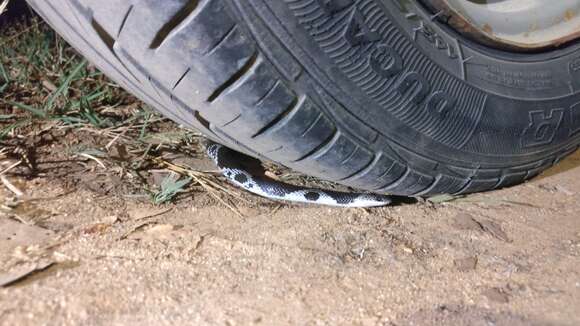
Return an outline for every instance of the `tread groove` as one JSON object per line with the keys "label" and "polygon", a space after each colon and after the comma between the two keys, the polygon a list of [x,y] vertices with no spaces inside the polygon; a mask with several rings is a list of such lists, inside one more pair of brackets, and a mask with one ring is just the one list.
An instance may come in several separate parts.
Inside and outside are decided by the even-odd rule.
{"label": "tread groove", "polygon": [[211,56],[215,50],[219,48],[221,44],[227,40],[230,36],[232,34],[237,30],[237,25],[233,25],[219,40],[218,39],[209,51],[207,51],[209,52],[206,54]]}
{"label": "tread groove", "polygon": [[470,187],[473,180],[470,176],[468,179],[467,177],[467,182],[456,192],[452,194],[454,195],[458,195],[462,194]]}
{"label": "tread groove", "polygon": [[321,113],[319,113],[316,119],[314,119],[312,123],[303,131],[300,137],[304,137],[307,133],[311,131],[318,122],[323,118],[323,114]]}
{"label": "tread groove", "polygon": [[352,152],[340,162],[340,165],[344,165],[345,164],[353,158],[360,148],[359,145],[356,145]]}
{"label": "tread groove", "polygon": [[95,31],[99,37],[111,52],[114,52],[115,39],[108,33],[107,32],[95,19],[91,19],[91,26]]}
{"label": "tread groove", "polygon": [[400,177],[393,181],[391,181],[387,184],[376,189],[374,190],[377,192],[383,192],[386,190],[395,186],[401,182],[406,178],[408,177],[412,170],[407,166],[405,166],[405,171]]}
{"label": "tread groove", "polygon": [[276,128],[277,125],[297,111],[305,100],[305,97],[300,97],[302,98],[295,97],[287,108],[279,115],[274,119],[267,124],[256,132],[251,138],[257,138],[263,135]]}
{"label": "tread groove", "polygon": [[172,90],[175,90],[178,86],[189,73],[191,70],[191,68],[187,68],[186,70],[174,84],[172,88]]}
{"label": "tread groove", "polygon": [[198,7],[200,0],[189,0],[188,3],[183,6],[167,23],[162,26],[153,39],[149,47],[151,49],[156,49],[160,47],[174,30],[186,20],[195,10]]}
{"label": "tread groove", "polygon": [[248,59],[241,68],[224,83],[220,86],[208,97],[207,102],[211,103],[218,99],[222,93],[223,93],[233,85],[249,71],[253,68],[258,61],[259,56],[259,52],[254,52]]}
{"label": "tread groove", "polygon": [[242,117],[242,114],[238,114],[235,118],[228,122],[222,125],[221,128],[224,128],[233,123]]}
{"label": "tread groove", "polygon": [[119,45],[114,38],[106,31],[98,21],[93,18],[92,17],[90,23],[92,28],[93,28],[100,39],[106,46],[110,52],[121,65],[125,70],[136,82],[141,83],[140,79],[132,72],[120,58],[114,48]]}
{"label": "tread groove", "polygon": [[346,177],[339,180],[340,181],[350,181],[358,179],[364,176],[371,171],[374,167],[379,161],[382,155],[380,152],[379,154],[375,154],[373,160],[372,160],[366,165],[362,168],[354,173]]}
{"label": "tread groove", "polygon": [[428,186],[427,186],[422,190],[420,190],[413,194],[413,196],[421,196],[427,194],[435,187],[436,187],[439,182],[442,178],[442,174],[438,174]]}
{"label": "tread groove", "polygon": [[254,106],[258,106],[262,105],[265,99],[269,97],[270,93],[271,95],[281,83],[281,81],[280,80],[276,80],[276,82],[258,99],[254,105]]}
{"label": "tread groove", "polygon": [[130,15],[131,14],[134,7],[135,6],[131,5],[124,16],[120,26],[117,33],[117,38],[120,36]]}
{"label": "tread groove", "polygon": [[196,111],[194,114],[195,119],[202,125],[206,128],[210,130],[211,130],[211,126],[210,122],[203,118],[199,112],[200,111]]}
{"label": "tread groove", "polygon": [[326,139],[307,153],[301,157],[293,161],[293,163],[296,163],[304,160],[307,159],[312,156],[326,147],[330,148],[336,141],[337,137],[335,136],[339,133],[337,133],[336,128],[331,135]]}

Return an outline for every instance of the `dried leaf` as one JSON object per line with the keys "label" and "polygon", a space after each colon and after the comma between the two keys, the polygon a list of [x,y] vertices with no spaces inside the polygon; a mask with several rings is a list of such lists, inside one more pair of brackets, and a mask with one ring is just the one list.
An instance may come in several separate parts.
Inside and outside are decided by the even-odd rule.
{"label": "dried leaf", "polygon": [[8,252],[18,246],[27,246],[44,243],[54,236],[54,232],[37,226],[24,224],[7,218],[0,218],[0,252]]}
{"label": "dried leaf", "polygon": [[487,220],[481,220],[483,221],[478,221],[478,222],[481,226],[485,232],[486,232],[494,237],[503,241],[509,242],[511,241],[505,232],[502,230],[500,225],[494,222]]}
{"label": "dried leaf", "polygon": [[461,230],[470,230],[483,231],[483,230],[479,222],[471,215],[467,213],[459,213],[455,218],[455,220],[453,226],[458,229]]}
{"label": "dried leaf", "polygon": [[56,263],[53,261],[45,261],[41,262],[38,262],[31,264],[22,265],[12,271],[0,275],[0,287],[6,287],[14,285],[24,280],[35,273],[45,270]]}

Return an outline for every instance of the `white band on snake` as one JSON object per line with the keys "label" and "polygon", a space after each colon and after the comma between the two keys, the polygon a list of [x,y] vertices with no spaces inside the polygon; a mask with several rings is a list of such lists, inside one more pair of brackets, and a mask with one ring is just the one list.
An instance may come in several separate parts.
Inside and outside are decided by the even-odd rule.
{"label": "white band on snake", "polygon": [[207,153],[217,166],[222,174],[232,183],[244,189],[257,195],[271,199],[342,207],[373,207],[389,205],[392,201],[392,196],[384,195],[361,193],[350,193],[307,188],[283,183],[259,176],[255,176],[249,173],[239,162],[244,159],[244,155],[234,151],[226,147],[216,143],[210,143],[207,147]]}

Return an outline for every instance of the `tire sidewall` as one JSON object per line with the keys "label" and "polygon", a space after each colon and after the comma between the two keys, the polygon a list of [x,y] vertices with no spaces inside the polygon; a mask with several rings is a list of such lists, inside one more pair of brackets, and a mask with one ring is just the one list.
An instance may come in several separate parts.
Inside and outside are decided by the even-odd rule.
{"label": "tire sidewall", "polygon": [[[305,26],[317,23],[297,16],[286,4],[268,4],[301,49],[289,47],[302,63],[305,57],[314,62],[309,70],[330,96],[340,102],[340,106],[385,136],[388,143],[393,142],[405,150],[423,158],[414,162],[417,169],[425,171],[440,163],[469,168],[488,169],[525,169],[531,166],[547,166],[558,160],[563,152],[568,152],[576,146],[580,130],[580,69],[574,70],[580,58],[580,44],[549,52],[526,55],[493,50],[466,40],[434,20],[428,11],[414,1],[392,0],[363,0],[354,2],[344,10],[363,12],[364,24],[371,24],[378,18],[364,16],[364,9],[371,5],[382,8],[382,12],[405,38],[437,68],[485,96],[477,105],[479,112],[467,112],[464,107],[456,106],[454,114],[444,115],[429,111],[428,100],[438,91],[447,91],[446,85],[436,78],[424,76],[430,90],[429,96],[412,110],[421,111],[419,115],[441,122],[420,130],[391,114],[392,107],[376,105],[333,61],[333,56],[326,53]],[[453,137],[466,140],[454,143],[449,137],[435,138],[423,131],[450,128],[457,131]],[[405,63],[412,55],[393,45]],[[458,126],[442,123],[454,119],[465,120]],[[354,58],[361,56],[367,61],[373,50],[369,50],[364,54],[351,55]],[[383,39],[364,46],[368,48],[382,46]],[[402,73],[392,77],[397,79],[396,84],[401,82]],[[408,66],[404,68],[406,74],[415,72]],[[385,142],[373,146],[380,151]],[[425,30],[430,30],[431,38],[425,35]],[[436,161],[431,165],[425,161]]]}

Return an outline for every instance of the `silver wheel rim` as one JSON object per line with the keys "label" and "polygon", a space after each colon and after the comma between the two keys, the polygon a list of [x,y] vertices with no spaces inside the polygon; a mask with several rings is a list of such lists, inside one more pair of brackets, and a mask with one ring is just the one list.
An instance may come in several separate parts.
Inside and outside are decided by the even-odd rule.
{"label": "silver wheel rim", "polygon": [[483,38],[500,45],[525,49],[535,49],[550,46],[557,46],[576,38],[580,35],[580,0],[432,0],[436,7],[443,10],[451,17],[450,21],[452,26],[457,30]]}

